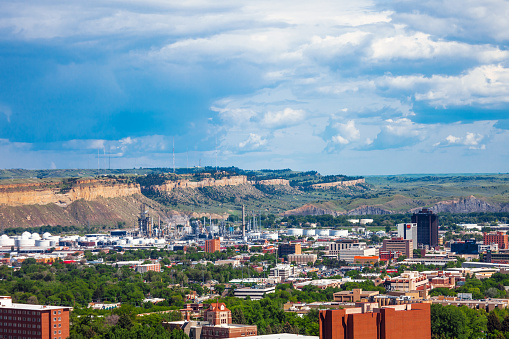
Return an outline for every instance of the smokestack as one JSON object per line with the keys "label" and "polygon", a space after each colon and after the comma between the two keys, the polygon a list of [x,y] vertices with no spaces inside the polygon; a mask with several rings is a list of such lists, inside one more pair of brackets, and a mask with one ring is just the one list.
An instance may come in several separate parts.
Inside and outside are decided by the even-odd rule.
{"label": "smokestack", "polygon": [[244,238],[246,236],[245,231],[246,231],[245,228],[245,208],[243,204],[242,207],[242,237]]}

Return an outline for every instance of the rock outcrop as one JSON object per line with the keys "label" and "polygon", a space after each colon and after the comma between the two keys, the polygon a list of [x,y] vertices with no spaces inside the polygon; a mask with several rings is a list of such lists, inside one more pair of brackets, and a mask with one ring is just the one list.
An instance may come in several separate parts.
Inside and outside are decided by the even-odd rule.
{"label": "rock outcrop", "polygon": [[363,205],[358,207],[347,212],[346,215],[379,215],[392,214],[393,212],[377,206],[373,206]]}
{"label": "rock outcrop", "polygon": [[290,181],[285,179],[269,179],[265,180],[260,180],[254,183],[261,185],[277,185],[290,186]]}
{"label": "rock outcrop", "polygon": [[353,186],[365,183],[365,179],[361,178],[363,179],[350,180],[346,181],[341,181],[326,183],[313,184],[311,188],[318,189],[322,189],[338,187],[346,187]]}
{"label": "rock outcrop", "polygon": [[310,215],[330,215],[337,216],[342,214],[339,212],[328,209],[326,209],[316,206],[312,204],[306,204],[296,209],[290,210],[283,213],[284,216],[295,215],[301,216]]}
{"label": "rock outcrop", "polygon": [[246,184],[248,182],[246,176],[234,176],[218,179],[210,178],[206,178],[199,181],[193,181],[185,179],[178,180],[174,181],[167,181],[161,185],[154,185],[150,187],[152,190],[160,192],[168,192],[177,189],[197,188],[210,187],[234,186]]}
{"label": "rock outcrop", "polygon": [[[427,208],[435,213],[464,213],[487,212],[501,212],[501,206],[495,205],[490,204],[483,200],[479,199],[474,196],[465,197],[457,199],[442,201],[437,203],[429,208]],[[419,208],[410,210],[410,212],[415,212],[421,209]]]}
{"label": "rock outcrop", "polygon": [[20,184],[0,185],[0,205],[11,206],[38,205],[55,204],[62,207],[66,206],[78,200],[92,201],[101,198],[112,198],[125,197],[137,194],[141,194],[140,185],[133,183],[126,183],[121,181],[108,179],[101,180],[95,179],[84,179],[68,183],[67,186],[60,183],[46,183]]}

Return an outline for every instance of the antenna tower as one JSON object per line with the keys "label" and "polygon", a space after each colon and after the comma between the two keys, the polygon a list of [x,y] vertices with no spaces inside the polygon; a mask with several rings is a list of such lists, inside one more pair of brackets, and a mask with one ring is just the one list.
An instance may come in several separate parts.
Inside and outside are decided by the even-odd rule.
{"label": "antenna tower", "polygon": [[172,151],[173,159],[173,173],[175,173],[175,156],[174,141],[174,136],[173,139],[173,147]]}

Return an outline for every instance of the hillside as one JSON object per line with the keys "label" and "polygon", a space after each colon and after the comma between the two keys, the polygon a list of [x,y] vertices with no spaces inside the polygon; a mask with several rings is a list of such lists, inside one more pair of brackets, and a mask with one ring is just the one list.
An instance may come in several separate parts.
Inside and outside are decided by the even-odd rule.
{"label": "hillside", "polygon": [[[29,227],[47,225],[99,225],[114,226],[118,224],[135,225],[141,204],[148,204],[151,214],[166,222],[175,216],[184,215],[195,217],[210,215],[216,218],[224,218],[231,214],[239,216],[242,204],[249,211],[265,214],[294,215],[373,215],[411,213],[425,206],[438,213],[509,212],[509,175],[426,175],[370,177],[323,176],[315,172],[300,172],[288,170],[275,170],[246,171],[234,167],[217,171],[209,169],[178,170],[174,173],[165,172],[161,169],[141,169],[125,171],[143,171],[144,175],[127,173],[97,177],[72,177],[58,178],[57,175],[76,174],[85,175],[87,170],[61,170],[36,172],[20,170],[0,171],[0,176],[16,175],[16,179],[0,180],[0,227]],[[36,173],[40,178],[33,177]]]}
{"label": "hillside", "polygon": [[[364,179],[341,176],[322,176],[314,172],[276,171],[277,175],[268,171],[243,171],[235,168],[231,172],[223,171],[206,171],[195,173],[165,173],[157,170],[144,170],[147,174],[139,175],[129,174],[104,176],[93,178],[76,177],[57,178],[58,175],[71,174],[84,174],[88,171],[74,170],[60,170],[39,172],[19,170],[3,171],[2,176],[15,175],[16,179],[0,180],[0,228],[31,227],[46,225],[99,225],[114,226],[118,224],[135,225],[141,204],[151,206],[153,216],[159,216],[165,222],[177,215],[185,215],[193,217],[210,216],[214,218],[226,218],[230,213],[238,214],[243,204],[249,210],[277,213],[297,207],[304,203],[315,200],[323,194],[328,198],[339,198],[365,190]],[[331,187],[316,189],[312,185],[325,183]]]}

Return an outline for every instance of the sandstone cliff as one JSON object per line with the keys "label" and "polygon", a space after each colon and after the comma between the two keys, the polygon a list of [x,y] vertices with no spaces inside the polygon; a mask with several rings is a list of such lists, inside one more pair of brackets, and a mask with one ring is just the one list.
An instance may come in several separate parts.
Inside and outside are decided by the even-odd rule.
{"label": "sandstone cliff", "polygon": [[101,198],[112,198],[125,197],[137,194],[141,194],[140,186],[137,184],[107,179],[100,180],[96,179],[84,179],[72,182],[65,185],[58,183],[48,183],[20,184],[0,185],[0,205],[11,206],[39,205],[54,204],[64,207],[78,200],[92,201]]}
{"label": "sandstone cliff", "polygon": [[326,183],[313,184],[312,187],[315,189],[323,189],[337,187],[346,187],[353,186],[365,183],[365,179],[356,179],[358,180],[341,181]]}
{"label": "sandstone cliff", "polygon": [[160,192],[167,192],[171,191],[175,189],[179,189],[211,187],[236,186],[245,184],[248,182],[246,176],[233,176],[228,178],[227,177],[219,179],[210,178],[206,178],[199,181],[193,181],[185,179],[182,179],[174,181],[167,181],[161,185],[154,185],[150,187],[152,190]]}
{"label": "sandstone cliff", "polygon": [[290,181],[285,179],[268,179],[266,180],[260,180],[256,182],[257,184],[264,185],[277,185],[290,186]]}

